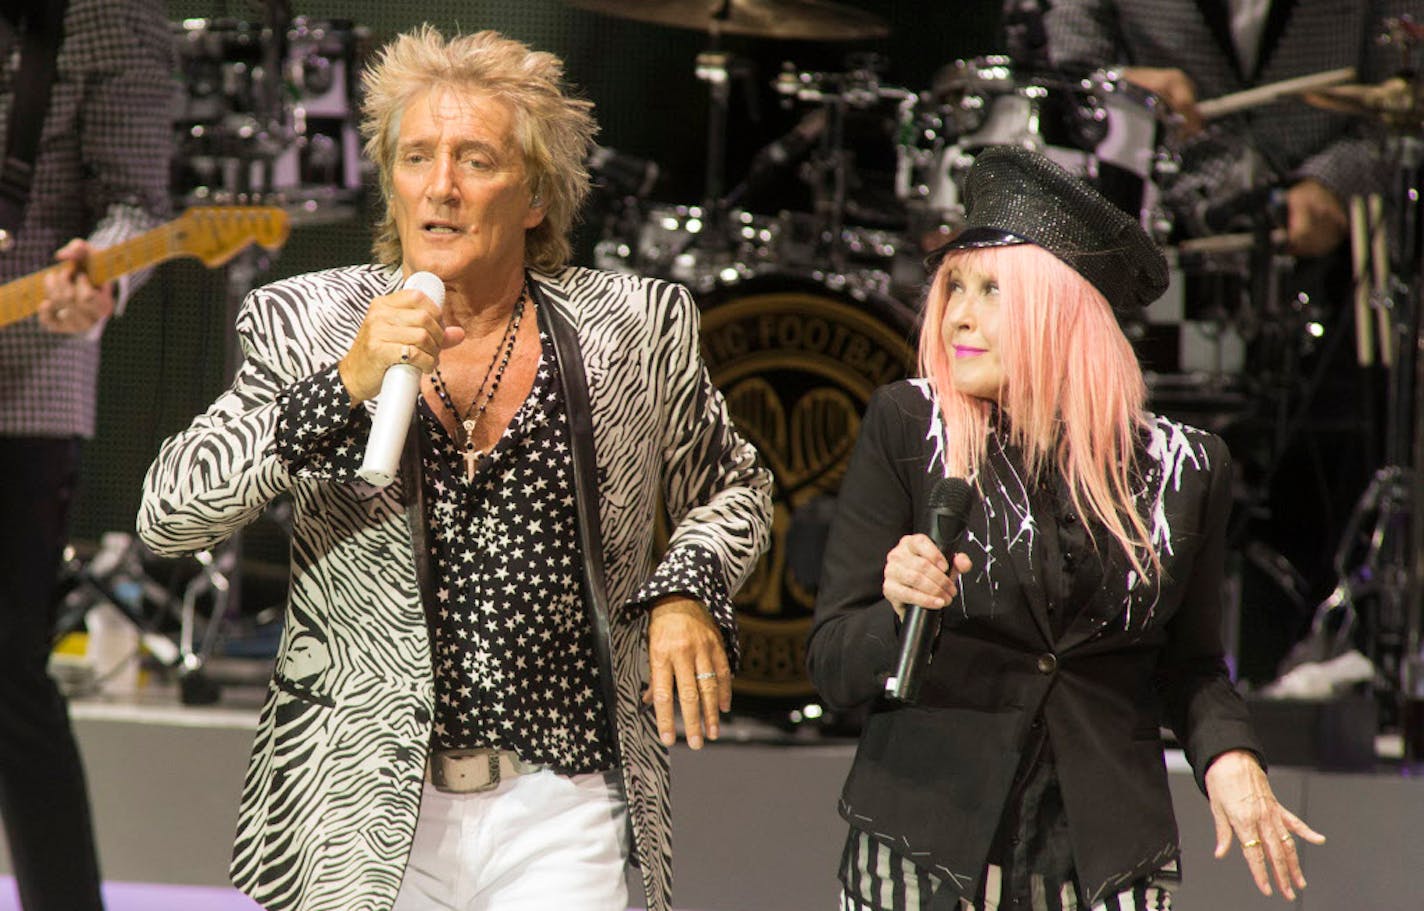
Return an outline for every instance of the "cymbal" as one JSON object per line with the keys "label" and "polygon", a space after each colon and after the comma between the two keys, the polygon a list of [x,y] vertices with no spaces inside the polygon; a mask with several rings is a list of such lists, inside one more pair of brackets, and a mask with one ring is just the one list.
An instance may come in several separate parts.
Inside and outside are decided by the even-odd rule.
{"label": "cymbal", "polygon": [[1321,89],[1305,94],[1305,100],[1314,107],[1346,114],[1376,118],[1394,126],[1410,127],[1419,125],[1421,121],[1420,104],[1421,100],[1414,85],[1403,77],[1394,77],[1378,84],[1350,84]]}
{"label": "cymbal", "polygon": [[627,19],[718,34],[732,34],[756,37],[829,41],[880,38],[889,35],[888,25],[874,14],[825,0],[565,0],[572,7]]}

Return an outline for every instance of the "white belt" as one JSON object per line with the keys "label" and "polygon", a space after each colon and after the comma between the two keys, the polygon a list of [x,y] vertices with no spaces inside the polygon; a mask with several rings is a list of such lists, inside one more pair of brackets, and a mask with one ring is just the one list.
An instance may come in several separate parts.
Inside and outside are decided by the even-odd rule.
{"label": "white belt", "polygon": [[432,749],[427,766],[426,780],[445,793],[473,793],[491,790],[498,786],[501,780],[545,769],[545,765],[525,763],[512,751],[490,748],[472,749]]}

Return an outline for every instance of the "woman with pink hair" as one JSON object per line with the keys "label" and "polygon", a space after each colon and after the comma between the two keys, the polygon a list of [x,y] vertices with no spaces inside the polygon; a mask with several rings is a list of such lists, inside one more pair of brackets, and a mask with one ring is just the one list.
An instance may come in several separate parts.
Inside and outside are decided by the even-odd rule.
{"label": "woman with pink hair", "polygon": [[[839,807],[851,828],[840,867],[845,911],[931,911],[935,909],[1170,909],[1179,851],[1160,730],[1170,726],[1211,803],[1220,858],[1236,838],[1260,891],[1292,898],[1304,885],[1295,839],[1325,840],[1274,798],[1245,708],[1227,673],[1220,638],[1223,566],[1232,474],[1229,451],[1218,437],[1146,411],[1142,371],[1119,323],[1161,295],[1168,281],[1164,257],[1133,219],[1046,158],[1020,147],[993,147],[980,154],[965,180],[966,228],[937,255],[920,342],[921,377],[881,388],[867,410],[830,533],[808,658],[812,680],[832,707],[871,707]],[[897,677],[902,641],[927,617],[928,650],[913,687]],[[959,510],[964,528],[946,555],[924,531],[927,514]]]}

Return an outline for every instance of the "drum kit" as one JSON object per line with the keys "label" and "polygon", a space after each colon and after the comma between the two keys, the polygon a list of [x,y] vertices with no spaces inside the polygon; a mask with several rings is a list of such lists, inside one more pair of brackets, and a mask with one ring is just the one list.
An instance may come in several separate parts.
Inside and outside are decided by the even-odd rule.
{"label": "drum kit", "polygon": [[[1320,328],[1308,301],[1286,285],[1295,260],[1285,252],[1283,190],[1263,183],[1240,148],[1221,156],[1242,174],[1238,184],[1194,184],[1179,121],[1158,97],[1109,71],[1063,74],[1005,56],[981,56],[944,65],[925,90],[889,84],[868,55],[850,56],[844,71],[808,71],[786,63],[770,88],[800,119],[789,133],[755,153],[744,179],[725,190],[727,85],[738,61],[716,47],[723,34],[771,39],[860,40],[884,37],[889,28],[875,15],[821,0],[566,0],[568,5],[602,14],[707,33],[713,49],[698,56],[696,72],[710,87],[705,195],[698,203],[652,201],[647,180],[606,224],[593,256],[600,267],[670,278],[692,287],[703,309],[703,352],[737,422],[767,458],[777,479],[772,549],[738,599],[744,661],[736,686],[743,706],[765,704],[796,723],[818,712],[802,669],[824,535],[864,406],[874,387],[913,370],[916,319],[926,280],[922,259],[963,224],[960,186],[979,150],[1012,143],[1035,148],[1086,180],[1135,218],[1168,252],[1172,287],[1129,331],[1143,361],[1153,408],[1216,431],[1290,410],[1278,400]],[[1378,120],[1416,146],[1421,132],[1419,86],[1403,78],[1375,86],[1355,84],[1349,69],[1320,73],[1200,103],[1205,121],[1288,97]],[[878,117],[891,148],[869,150],[893,161],[892,208],[867,215],[851,191],[863,153],[846,124]],[[764,211],[756,207],[757,188],[792,176],[807,188],[805,208]],[[1398,424],[1413,428],[1409,410],[1418,408],[1413,367],[1400,366]],[[1417,614],[1420,568],[1410,565],[1408,594],[1397,590],[1397,615]],[[1380,291],[1392,300],[1372,303],[1400,316],[1412,310],[1411,285]],[[1391,474],[1379,499],[1393,507],[1409,498],[1396,489],[1412,472]],[[1420,645],[1417,615],[1401,637],[1395,658]],[[1417,200],[1417,164],[1406,175],[1400,198]],[[1395,351],[1412,350],[1418,326],[1396,339]],[[1418,228],[1395,244],[1418,256]],[[1399,552],[1390,557],[1398,568],[1424,558]],[[1394,464],[1414,464],[1401,450]]]}
{"label": "drum kit", "polygon": [[356,101],[361,60],[370,38],[367,30],[344,21],[320,21],[290,16],[282,3],[269,3],[270,16],[260,23],[223,19],[187,19],[174,25],[174,42],[185,94],[175,121],[174,192],[178,206],[257,200],[286,206],[297,220],[350,218],[363,181]]}

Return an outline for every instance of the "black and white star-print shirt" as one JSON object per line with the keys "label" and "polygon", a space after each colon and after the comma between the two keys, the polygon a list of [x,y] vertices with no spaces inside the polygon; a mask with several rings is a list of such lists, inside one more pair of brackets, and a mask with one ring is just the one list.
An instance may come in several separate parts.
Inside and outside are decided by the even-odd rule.
{"label": "black and white star-print shirt", "polygon": [[[422,398],[418,405],[431,567],[435,586],[433,659],[436,697],[433,743],[437,748],[496,747],[515,751],[525,762],[545,764],[566,775],[605,770],[614,767],[592,633],[583,599],[583,578],[566,411],[551,338],[541,331],[541,360],[532,389],[498,442],[467,481],[461,450]],[[369,434],[370,418],[364,407],[350,410],[347,393],[335,367],[294,384],[285,394],[277,436],[279,456],[291,462],[324,460],[336,478],[356,477],[364,445],[333,446],[332,433],[360,442]],[[635,597],[634,604],[646,604],[666,594],[683,593],[710,604],[721,589],[713,566],[694,550],[686,560],[665,561]]]}

